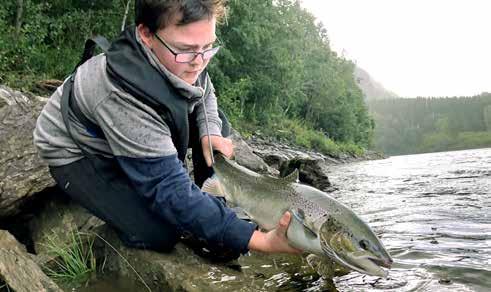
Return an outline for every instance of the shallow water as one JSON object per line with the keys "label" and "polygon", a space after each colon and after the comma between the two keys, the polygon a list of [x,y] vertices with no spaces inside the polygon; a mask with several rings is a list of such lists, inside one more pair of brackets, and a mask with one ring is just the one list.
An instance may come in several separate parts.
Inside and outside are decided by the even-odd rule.
{"label": "shallow water", "polygon": [[363,162],[331,168],[329,178],[339,190],[332,194],[349,206],[367,222],[382,239],[385,246],[394,257],[395,263],[387,280],[353,273],[334,279],[337,290],[344,291],[360,290],[368,291],[491,291],[491,149],[472,150],[391,157],[384,160]]}
{"label": "shallow water", "polygon": [[[240,281],[231,270],[230,274],[215,273],[212,268],[208,276],[210,282],[217,283],[217,291],[221,282],[233,283],[233,291],[478,291],[491,291],[491,149],[473,150],[402,156],[397,156],[386,159],[330,167],[328,175],[336,190],[332,195],[349,206],[369,224],[380,237],[395,261],[387,280],[354,272],[334,279],[334,283],[319,278],[300,256],[271,255],[244,257],[240,259],[242,269]],[[103,276],[84,289],[75,289],[79,291],[145,291],[141,284],[110,276]]]}

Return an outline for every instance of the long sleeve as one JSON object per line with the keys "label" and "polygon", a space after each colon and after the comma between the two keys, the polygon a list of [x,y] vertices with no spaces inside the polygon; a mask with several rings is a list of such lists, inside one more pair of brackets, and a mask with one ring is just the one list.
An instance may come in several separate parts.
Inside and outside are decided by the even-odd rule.
{"label": "long sleeve", "polygon": [[182,164],[174,154],[166,157],[141,159],[118,156],[116,159],[135,187],[139,194],[150,200],[153,211],[160,215],[163,219],[176,227],[179,231],[187,231],[193,234],[198,238],[204,240],[210,244],[215,246],[228,248],[245,254],[248,250],[248,244],[256,226],[252,224],[237,218],[234,212],[228,208],[217,198],[200,190],[190,179]]}

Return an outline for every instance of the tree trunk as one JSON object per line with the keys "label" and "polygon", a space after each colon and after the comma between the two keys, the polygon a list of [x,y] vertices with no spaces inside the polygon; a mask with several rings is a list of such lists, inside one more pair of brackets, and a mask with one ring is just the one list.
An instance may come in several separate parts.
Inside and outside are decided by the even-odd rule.
{"label": "tree trunk", "polygon": [[20,30],[22,25],[23,11],[24,6],[23,4],[23,0],[17,0],[17,10],[16,14],[15,27],[16,35],[17,37],[20,33]]}

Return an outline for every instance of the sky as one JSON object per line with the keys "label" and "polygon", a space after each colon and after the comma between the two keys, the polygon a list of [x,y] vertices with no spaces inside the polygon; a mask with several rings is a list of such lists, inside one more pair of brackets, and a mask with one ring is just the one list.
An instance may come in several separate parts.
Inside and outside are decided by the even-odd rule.
{"label": "sky", "polygon": [[386,88],[403,97],[430,96],[469,96],[491,91],[491,0],[302,0],[302,6],[315,15],[323,24],[327,31],[332,49],[352,60]]}

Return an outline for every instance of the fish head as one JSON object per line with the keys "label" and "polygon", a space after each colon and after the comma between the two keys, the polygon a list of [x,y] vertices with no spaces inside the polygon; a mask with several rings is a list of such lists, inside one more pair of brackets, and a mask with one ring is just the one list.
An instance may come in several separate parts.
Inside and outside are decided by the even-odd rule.
{"label": "fish head", "polygon": [[392,258],[385,248],[382,243],[369,227],[363,221],[357,222],[356,229],[351,226],[346,226],[350,223],[345,223],[345,227],[342,222],[331,218],[331,220],[324,223],[321,228],[320,232],[321,246],[325,254],[332,258],[342,265],[354,270],[365,274],[382,277],[387,277],[387,271],[382,268],[390,268],[393,262]]}

